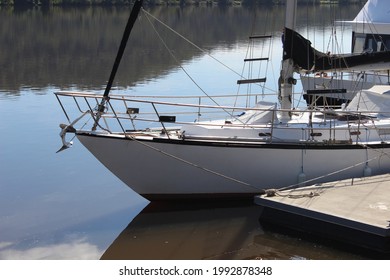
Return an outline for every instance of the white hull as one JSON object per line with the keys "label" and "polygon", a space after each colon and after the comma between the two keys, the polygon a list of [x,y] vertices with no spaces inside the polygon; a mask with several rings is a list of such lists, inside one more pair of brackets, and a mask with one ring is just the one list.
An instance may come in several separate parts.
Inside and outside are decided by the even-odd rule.
{"label": "white hull", "polygon": [[113,173],[137,193],[151,200],[160,199],[211,197],[233,196],[237,198],[245,196],[251,197],[263,189],[280,188],[298,184],[298,178],[303,169],[307,181],[321,176],[309,184],[363,176],[367,159],[372,175],[390,172],[390,145],[385,145],[385,149],[377,147],[367,149],[357,145],[316,145],[292,144],[230,143],[197,141],[169,140],[160,140],[156,142],[151,139],[134,140],[110,136],[85,134],[78,134],[78,138],[87,149]]}

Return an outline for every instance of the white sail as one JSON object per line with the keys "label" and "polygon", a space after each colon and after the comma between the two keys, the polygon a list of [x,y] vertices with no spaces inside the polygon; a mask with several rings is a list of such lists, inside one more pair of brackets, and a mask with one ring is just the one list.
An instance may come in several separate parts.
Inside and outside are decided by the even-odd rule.
{"label": "white sail", "polygon": [[369,0],[362,9],[356,17],[355,16],[354,22],[369,23],[390,23],[390,1],[386,0]]}

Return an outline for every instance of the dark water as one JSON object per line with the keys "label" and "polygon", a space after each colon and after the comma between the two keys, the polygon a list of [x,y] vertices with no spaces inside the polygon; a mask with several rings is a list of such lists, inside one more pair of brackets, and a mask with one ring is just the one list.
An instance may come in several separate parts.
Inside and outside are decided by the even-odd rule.
{"label": "dark water", "polygon": [[[76,141],[72,149],[56,154],[61,145],[58,124],[66,120],[52,93],[57,90],[68,89],[102,91],[108,78],[129,10],[122,8],[53,9],[44,11],[37,9],[17,11],[0,8],[0,233],[0,259],[124,259],[254,259],[357,259],[367,257],[344,249],[330,247],[314,241],[307,241],[274,231],[265,230],[257,221],[258,210],[255,205],[234,206],[194,205],[184,208],[151,204],[131,190],[109,172]],[[252,27],[256,32],[280,35],[284,13],[282,7],[274,6],[256,9],[256,24],[252,24],[253,10],[244,8],[178,8],[174,7],[149,9],[148,11],[173,27],[207,51],[239,71],[246,51],[246,40]],[[144,14],[137,23],[114,85],[114,92],[165,94],[189,90],[189,84],[185,83],[176,61],[162,54],[164,49],[147,26],[148,19]],[[207,88],[221,92],[235,91],[235,81],[228,83],[230,73],[214,70],[209,58],[186,43],[161,30],[180,62],[203,80]],[[351,20],[361,6],[307,6],[300,8],[298,27],[308,34],[317,34],[313,27],[327,33],[333,18]],[[277,46],[273,55],[278,56],[281,50]],[[204,64],[214,75],[204,71]],[[275,44],[280,46],[280,37]]]}
{"label": "dark water", "polygon": [[331,245],[322,240],[304,238],[294,233],[288,233],[284,230],[260,224],[258,220],[260,210],[258,206],[251,203],[236,202],[222,203],[209,202],[202,204],[162,205],[158,203],[151,203],[127,226],[105,252],[101,259],[131,259],[152,260],[156,259],[167,260],[181,259],[190,260],[204,259],[209,260],[270,260],[331,259],[357,259],[375,257],[371,255],[362,254],[353,248],[342,248]]}

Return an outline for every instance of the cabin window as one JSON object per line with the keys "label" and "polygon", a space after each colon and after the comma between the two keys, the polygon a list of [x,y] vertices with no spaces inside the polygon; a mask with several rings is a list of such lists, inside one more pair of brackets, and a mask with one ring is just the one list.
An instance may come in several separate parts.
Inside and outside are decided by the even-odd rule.
{"label": "cabin window", "polygon": [[390,50],[390,35],[374,35],[376,36],[372,36],[372,40],[376,40],[375,41],[377,45],[376,51],[385,51]]}
{"label": "cabin window", "polygon": [[367,34],[363,34],[353,33],[352,48],[352,52],[355,53],[361,53],[365,51],[372,52],[376,52],[390,50],[390,35]]}
{"label": "cabin window", "polygon": [[383,42],[381,41],[380,40],[377,44],[377,51],[380,52],[378,51],[383,51],[384,47],[383,46]]}
{"label": "cabin window", "polygon": [[357,34],[355,33],[353,37],[352,52],[355,53],[362,53],[364,51],[365,41],[365,35],[363,34]]}
{"label": "cabin window", "polygon": [[373,39],[375,38],[368,38],[367,43],[365,50],[366,51],[370,52],[374,52],[378,51],[377,48],[377,42]]}
{"label": "cabin window", "polygon": [[383,50],[384,51],[390,50],[390,37],[386,36],[387,37],[389,37],[384,40],[385,44],[383,47],[384,47]]}

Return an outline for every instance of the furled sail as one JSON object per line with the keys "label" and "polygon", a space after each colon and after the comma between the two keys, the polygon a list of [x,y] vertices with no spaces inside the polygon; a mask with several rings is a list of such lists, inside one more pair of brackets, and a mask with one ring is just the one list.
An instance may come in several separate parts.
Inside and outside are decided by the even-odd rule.
{"label": "furled sail", "polygon": [[316,72],[352,69],[361,70],[368,70],[376,71],[388,69],[388,63],[390,63],[390,51],[373,52],[369,50],[360,54],[344,54],[338,55],[320,52],[311,46],[311,42],[295,31],[285,27],[283,41],[284,59],[293,59],[297,71],[303,71]]}

